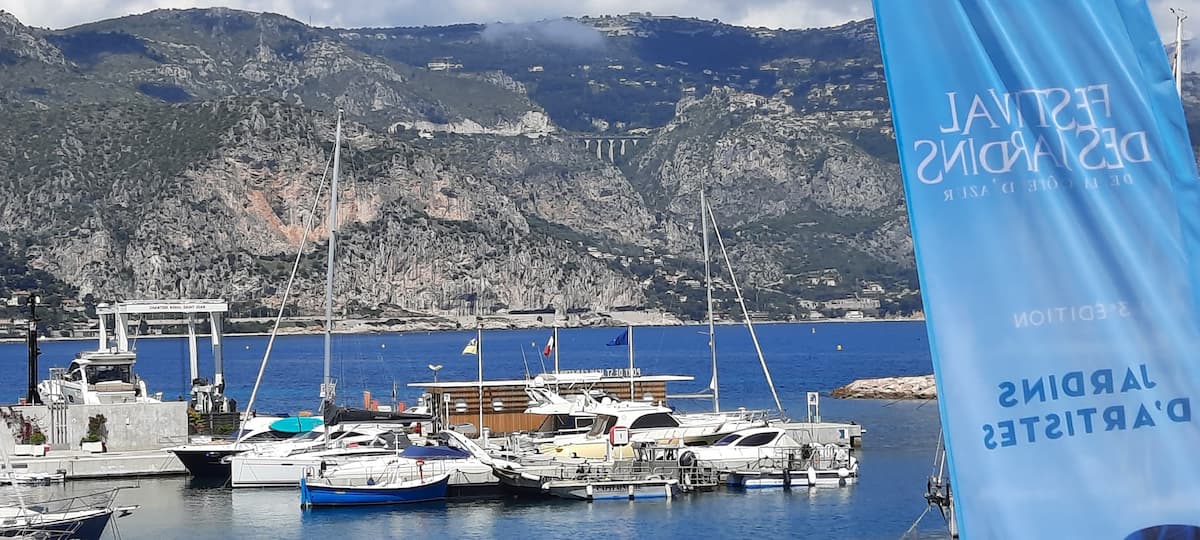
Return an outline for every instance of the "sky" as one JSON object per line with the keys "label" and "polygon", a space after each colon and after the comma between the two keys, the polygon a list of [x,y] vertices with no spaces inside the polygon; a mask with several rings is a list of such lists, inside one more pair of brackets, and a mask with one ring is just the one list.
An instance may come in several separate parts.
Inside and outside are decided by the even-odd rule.
{"label": "sky", "polygon": [[[831,26],[872,17],[871,0],[0,0],[0,9],[11,12],[25,24],[55,29],[162,8],[223,7],[279,13],[313,25],[344,28],[437,25],[459,23],[522,22],[566,16],[617,14],[648,11],[657,15],[675,15],[708,19],[716,18],[735,25],[777,28],[805,28]],[[1148,0],[1164,38],[1173,40],[1175,20],[1167,7],[1178,7],[1195,14],[1195,21],[1185,21],[1185,39],[1200,33],[1200,0]]]}

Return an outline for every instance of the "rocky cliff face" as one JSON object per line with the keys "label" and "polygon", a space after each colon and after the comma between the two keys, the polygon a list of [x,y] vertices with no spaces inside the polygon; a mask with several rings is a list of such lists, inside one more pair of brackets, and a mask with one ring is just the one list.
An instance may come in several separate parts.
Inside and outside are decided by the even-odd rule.
{"label": "rocky cliff face", "polygon": [[[0,121],[11,127],[0,134],[0,233],[29,263],[98,298],[218,296],[246,305],[277,305],[310,216],[315,227],[303,251],[297,298],[303,310],[317,311],[321,303],[328,218],[322,183],[330,159],[336,110],[346,113],[338,212],[338,309],[356,315],[409,311],[463,313],[509,309],[659,306],[694,316],[700,307],[699,189],[706,188],[739,279],[755,292],[752,308],[779,317],[808,312],[801,299],[855,295],[865,280],[881,280],[890,291],[915,286],[901,190],[872,27],[864,22],[826,30],[767,32],[683,19],[636,16],[547,23],[566,27],[489,28],[471,25],[432,29],[317,29],[277,15],[213,9],[164,10],[57,31],[30,29],[0,13]],[[627,152],[597,157],[592,140],[598,130],[606,137],[637,138]],[[816,291],[810,277],[833,270],[840,284]],[[729,311],[727,279],[718,282],[718,308]]]}

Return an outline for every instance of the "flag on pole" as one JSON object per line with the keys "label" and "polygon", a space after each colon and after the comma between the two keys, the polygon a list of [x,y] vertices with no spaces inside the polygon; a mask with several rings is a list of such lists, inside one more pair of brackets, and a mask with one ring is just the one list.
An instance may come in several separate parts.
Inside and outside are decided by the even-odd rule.
{"label": "flag on pole", "polygon": [[1183,110],[1153,16],[1144,0],[875,0],[875,8],[924,305],[957,522],[962,538],[1134,538],[1200,538],[1200,470],[1191,451],[1200,446],[1200,433],[1190,400],[1200,398],[1200,210],[1200,183]]}
{"label": "flag on pole", "polygon": [[478,354],[477,342],[476,338],[472,338],[462,351],[461,355],[474,355]]}
{"label": "flag on pole", "polygon": [[550,356],[556,346],[555,340],[553,335],[551,335],[543,351],[543,356]]}
{"label": "flag on pole", "polygon": [[607,343],[607,346],[616,346],[627,345],[628,341],[628,328],[622,332],[622,333],[615,337]]}

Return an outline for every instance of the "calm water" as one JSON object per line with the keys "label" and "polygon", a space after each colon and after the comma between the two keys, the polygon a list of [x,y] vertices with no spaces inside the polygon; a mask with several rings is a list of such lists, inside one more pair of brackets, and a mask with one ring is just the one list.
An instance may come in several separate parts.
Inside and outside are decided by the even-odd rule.
{"label": "calm water", "polygon": [[[544,537],[689,538],[698,535],[724,537],[898,538],[925,508],[921,495],[933,462],[939,417],[935,403],[825,400],[821,404],[825,419],[854,420],[867,426],[866,447],[861,452],[860,483],[847,488],[808,491],[699,494],[668,502],[530,503],[516,501],[456,502],[416,508],[301,512],[294,490],[238,490],[197,487],[184,478],[143,480],[121,495],[120,503],[143,505],[136,514],[118,521],[121,538],[314,538],[349,535],[353,537]],[[918,323],[775,324],[755,327],[785,408],[794,416],[804,415],[804,391],[827,391],[860,377],[925,374],[932,370],[923,325]],[[474,332],[336,336],[332,370],[345,402],[357,402],[363,389],[385,398],[396,381],[400,399],[413,404],[420,390],[405,387],[405,383],[430,379],[429,363],[443,365],[439,380],[475,379],[476,358],[458,354]],[[321,372],[322,337],[294,336],[278,339],[260,391],[258,410],[284,412],[315,408]],[[706,337],[701,327],[638,328],[634,336],[636,362],[645,372],[693,375],[697,381],[671,387],[676,394],[701,390],[709,377]],[[727,325],[716,330],[723,407],[770,407],[772,401],[745,328]],[[549,331],[488,331],[484,337],[485,378],[520,377],[553,365],[539,354]],[[185,394],[187,387],[186,339],[141,339],[138,370],[153,391],[162,390],[168,399]],[[619,329],[569,329],[560,332],[560,368],[571,369],[627,366],[626,348],[604,346]],[[230,337],[224,346],[229,393],[245,405],[266,344],[265,337]],[[0,400],[9,401],[23,394],[25,374],[23,344],[0,344]],[[64,366],[75,352],[95,345],[91,341],[45,343],[41,367]],[[78,482],[55,488],[39,488],[31,495],[46,496],[103,489],[113,482]],[[932,514],[923,521],[922,536],[939,536],[943,522]],[[211,377],[211,355],[202,339],[201,373]],[[676,401],[681,409],[702,409],[707,403]]]}

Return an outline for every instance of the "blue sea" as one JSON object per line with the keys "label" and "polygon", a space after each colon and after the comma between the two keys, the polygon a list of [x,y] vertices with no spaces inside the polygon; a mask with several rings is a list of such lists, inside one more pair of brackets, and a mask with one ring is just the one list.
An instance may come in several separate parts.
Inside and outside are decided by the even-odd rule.
{"label": "blue sea", "polygon": [[[900,538],[927,507],[922,497],[927,477],[933,470],[939,428],[936,402],[833,399],[825,396],[820,409],[825,420],[853,420],[867,427],[857,486],[795,491],[772,490],[692,494],[667,502],[532,502],[509,500],[454,502],[411,508],[301,511],[295,490],[240,490],[195,486],[186,478],[70,482],[64,486],[33,489],[30,496],[45,497],[104,489],[114,485],[138,486],[123,492],[119,503],[142,505],[133,515],[116,521],[120,538],[427,538],[568,538],[671,538],[720,537]],[[810,324],[767,324],[756,326],[763,352],[785,408],[794,418],[805,415],[805,391],[827,392],[856,378],[928,374],[932,369],[923,322],[862,322]],[[405,384],[432,379],[428,364],[442,364],[438,380],[475,380],[477,359],[459,354],[474,331],[334,336],[332,369],[342,401],[359,404],[364,389],[386,402],[396,384],[399,399],[413,405],[420,391]],[[285,413],[315,408],[322,371],[322,335],[278,337],[265,374],[255,410]],[[710,376],[706,329],[700,326],[635,328],[635,363],[644,373],[694,375],[694,383],[673,383],[672,394],[702,391]],[[746,328],[718,325],[716,339],[722,408],[769,408],[774,404]],[[485,331],[483,343],[484,378],[519,378],[553,368],[552,359],[541,356],[549,330]],[[143,338],[137,342],[139,374],[166,399],[180,399],[188,391],[187,341],[180,338]],[[627,348],[605,346],[622,329],[588,328],[559,331],[560,370],[628,367]],[[245,406],[267,344],[266,336],[238,336],[225,338],[224,354],[228,393]],[[14,402],[25,393],[25,345],[4,343],[0,347],[0,401]],[[44,342],[40,370],[66,365],[77,351],[96,347],[94,341]],[[944,537],[944,522],[934,509],[916,530],[922,538]],[[200,340],[202,376],[212,377],[212,361],[208,341]],[[677,408],[701,410],[711,407],[709,402],[674,401]]]}

